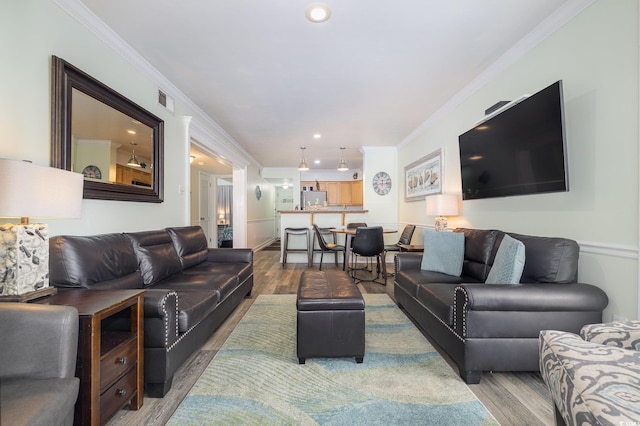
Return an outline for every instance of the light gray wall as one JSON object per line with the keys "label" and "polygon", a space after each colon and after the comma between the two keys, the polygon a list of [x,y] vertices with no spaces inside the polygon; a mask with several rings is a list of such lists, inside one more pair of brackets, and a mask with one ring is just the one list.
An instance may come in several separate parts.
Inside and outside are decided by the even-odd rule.
{"label": "light gray wall", "polygon": [[[484,110],[498,101],[515,99],[525,93],[534,93],[558,80],[563,79],[570,183],[570,192],[467,201],[462,203],[462,216],[450,219],[450,226],[467,226],[477,228],[492,228],[537,235],[570,237],[581,243],[580,281],[595,284],[606,291],[611,301],[604,317],[609,321],[615,313],[628,318],[638,318],[638,126],[639,106],[638,3],[634,0],[601,0],[596,2],[521,57],[435,122],[427,126],[413,138],[402,145],[399,154],[399,169],[438,148],[443,148],[445,157],[445,192],[461,194],[458,136],[472,127],[483,115]],[[430,225],[424,213],[424,202],[404,203],[400,203],[400,222]]]}

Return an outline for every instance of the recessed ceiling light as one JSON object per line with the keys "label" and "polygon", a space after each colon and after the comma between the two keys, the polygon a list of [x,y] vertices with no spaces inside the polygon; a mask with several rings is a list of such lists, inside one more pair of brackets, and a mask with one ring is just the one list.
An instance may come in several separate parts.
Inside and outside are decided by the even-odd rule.
{"label": "recessed ceiling light", "polygon": [[317,133],[316,132],[313,136],[314,139],[319,139],[321,138],[321,134]]}
{"label": "recessed ceiling light", "polygon": [[318,3],[311,3],[306,9],[305,15],[309,21],[316,23],[321,23],[327,21],[331,16],[331,11],[328,5],[324,3],[316,2]]}
{"label": "recessed ceiling light", "polygon": [[136,131],[134,130],[127,130],[127,133],[134,135],[136,134]]}
{"label": "recessed ceiling light", "polygon": [[315,160],[314,163],[316,164],[320,164],[320,160]]}

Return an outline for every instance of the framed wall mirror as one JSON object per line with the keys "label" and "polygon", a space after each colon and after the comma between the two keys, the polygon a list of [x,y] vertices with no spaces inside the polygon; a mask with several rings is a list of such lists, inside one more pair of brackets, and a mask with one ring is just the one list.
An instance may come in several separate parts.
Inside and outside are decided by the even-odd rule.
{"label": "framed wall mirror", "polygon": [[84,189],[84,198],[96,199],[149,202],[163,202],[163,170],[164,124],[162,120],[102,83],[60,58],[52,55],[52,134],[51,157],[52,166],[81,173],[85,176]]}

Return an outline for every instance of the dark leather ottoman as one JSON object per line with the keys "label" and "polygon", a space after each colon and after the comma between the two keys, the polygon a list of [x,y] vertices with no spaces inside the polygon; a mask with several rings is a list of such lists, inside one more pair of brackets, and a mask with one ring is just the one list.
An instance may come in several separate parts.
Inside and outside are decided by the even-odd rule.
{"label": "dark leather ottoman", "polygon": [[297,296],[297,354],[300,364],[304,364],[306,358],[317,357],[355,357],[357,363],[362,363],[365,349],[365,316],[364,311],[365,305],[361,293],[346,271],[329,271],[303,271],[300,281]]}

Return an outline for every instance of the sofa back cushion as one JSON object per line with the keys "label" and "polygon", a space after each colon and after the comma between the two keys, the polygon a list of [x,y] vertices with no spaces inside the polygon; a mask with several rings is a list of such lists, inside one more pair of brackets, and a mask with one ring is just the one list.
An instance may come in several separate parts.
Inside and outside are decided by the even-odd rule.
{"label": "sofa back cushion", "polygon": [[457,228],[453,232],[462,232],[465,236],[465,248],[462,275],[471,277],[481,282],[485,282],[496,254],[498,247],[496,243],[499,236],[501,237],[503,232],[495,230],[483,230],[463,228]]}
{"label": "sofa back cushion", "polygon": [[208,253],[208,247],[206,237],[203,230],[200,226],[188,226],[186,227],[174,227],[166,229],[173,243],[174,248],[178,255],[183,269],[187,269],[195,266],[205,261]]}
{"label": "sofa back cushion", "polygon": [[138,264],[143,280],[145,286],[150,286],[181,271],[182,268],[180,260],[175,250],[171,239],[168,233],[164,230],[159,230],[155,231],[150,231],[125,234],[132,243],[138,262]]}
{"label": "sofa back cushion", "polygon": [[137,258],[129,241],[123,234],[105,234],[92,236],[56,236],[49,239],[50,248],[49,259],[51,284],[57,287],[67,287],[97,289],[133,289],[142,288],[142,281]]}
{"label": "sofa back cushion", "polygon": [[521,280],[522,283],[575,283],[578,279],[578,271],[579,247],[576,241],[564,238],[531,236],[512,233],[509,233],[510,236],[524,243],[526,261]]}

